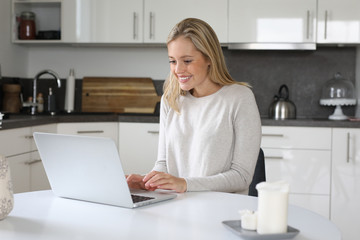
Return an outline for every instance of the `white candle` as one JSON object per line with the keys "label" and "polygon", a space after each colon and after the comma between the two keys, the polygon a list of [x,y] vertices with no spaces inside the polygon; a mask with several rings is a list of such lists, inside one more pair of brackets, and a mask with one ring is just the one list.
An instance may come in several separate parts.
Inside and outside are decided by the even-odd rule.
{"label": "white candle", "polygon": [[241,212],[240,210],[241,218],[241,226],[243,229],[250,230],[256,230],[257,228],[257,213],[249,210],[242,210]]}
{"label": "white candle", "polygon": [[255,187],[258,191],[258,213],[257,232],[260,234],[267,234],[286,233],[287,231],[288,204],[289,184],[283,181],[271,183],[265,182],[260,183]]}

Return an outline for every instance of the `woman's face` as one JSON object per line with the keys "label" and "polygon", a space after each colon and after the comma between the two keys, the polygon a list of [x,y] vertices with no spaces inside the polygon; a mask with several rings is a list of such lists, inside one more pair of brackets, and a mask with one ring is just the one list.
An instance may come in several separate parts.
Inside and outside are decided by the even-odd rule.
{"label": "woman's face", "polygon": [[207,95],[209,91],[209,88],[212,88],[214,84],[209,78],[208,74],[208,70],[210,65],[210,61],[199,51],[196,48],[190,39],[181,36],[167,44],[170,67],[171,72],[175,75],[179,83],[182,90],[188,91],[193,89],[192,95],[199,97]]}

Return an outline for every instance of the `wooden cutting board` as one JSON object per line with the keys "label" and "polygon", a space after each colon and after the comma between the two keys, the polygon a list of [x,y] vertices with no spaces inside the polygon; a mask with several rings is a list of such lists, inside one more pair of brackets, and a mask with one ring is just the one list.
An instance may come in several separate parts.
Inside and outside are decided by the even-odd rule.
{"label": "wooden cutting board", "polygon": [[127,113],[153,113],[157,102],[159,102],[161,97],[157,95],[153,82],[151,78],[128,78],[106,77],[84,77],[82,84],[82,112],[104,112]]}

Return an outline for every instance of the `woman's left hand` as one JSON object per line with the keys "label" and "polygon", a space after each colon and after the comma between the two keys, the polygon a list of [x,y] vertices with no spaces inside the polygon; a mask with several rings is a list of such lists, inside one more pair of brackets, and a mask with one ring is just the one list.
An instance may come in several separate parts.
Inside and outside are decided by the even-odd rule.
{"label": "woman's left hand", "polygon": [[184,178],[179,178],[163,172],[153,171],[149,173],[143,178],[143,180],[145,184],[145,188],[149,190],[156,188],[159,189],[174,190],[179,193],[183,193],[187,190],[187,186],[186,182]]}

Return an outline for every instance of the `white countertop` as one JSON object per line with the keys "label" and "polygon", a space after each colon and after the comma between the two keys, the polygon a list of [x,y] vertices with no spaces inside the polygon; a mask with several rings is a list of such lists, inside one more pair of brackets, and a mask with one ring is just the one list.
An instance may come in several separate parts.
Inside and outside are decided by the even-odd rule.
{"label": "white countertop", "polygon": [[[7,218],[0,222],[0,233],[1,239],[31,240],[76,239],[92,240],[97,239],[182,239],[242,239],[221,224],[225,220],[236,220],[240,219],[238,211],[242,209],[257,210],[257,198],[236,194],[213,192],[192,192],[181,194],[175,199],[136,209],[129,209],[55,197],[51,191],[40,191],[19,194],[15,194],[15,205],[13,210]],[[288,224],[293,227],[299,229],[300,233],[293,239],[297,240],[314,239],[325,240],[341,240],[340,231],[327,219],[310,211],[294,206],[289,206]]]}

